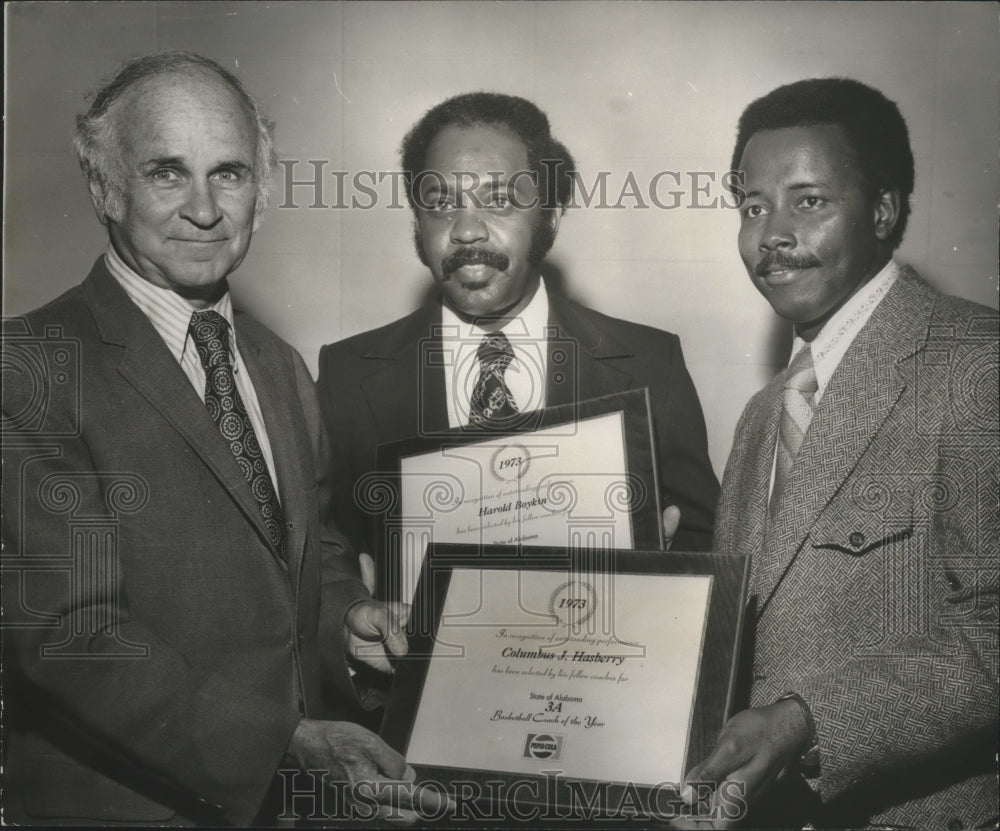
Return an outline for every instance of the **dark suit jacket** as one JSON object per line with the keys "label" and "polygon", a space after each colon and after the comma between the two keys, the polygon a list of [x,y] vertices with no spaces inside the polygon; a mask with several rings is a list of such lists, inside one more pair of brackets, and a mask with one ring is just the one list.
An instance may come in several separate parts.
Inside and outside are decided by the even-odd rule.
{"label": "dark suit jacket", "polygon": [[257,505],[233,456],[198,396],[154,328],[107,271],[101,258],[83,284],[25,318],[8,321],[4,381],[4,646],[7,746],[5,802],[9,813],[16,803],[29,819],[78,818],[114,821],[249,822],[255,817],[301,714],[323,715],[320,676],[342,692],[351,690],[341,646],[344,605],[364,594],[344,539],[320,511],[328,504],[325,441],[312,382],[300,358],[290,347],[248,316],[236,315],[235,332],[267,425],[287,527],[287,565],[269,543]]}
{"label": "dark suit jacket", "polygon": [[[708,548],[719,486],[708,457],[705,423],[694,386],[684,364],[679,338],[673,334],[606,316],[551,293],[549,297],[551,333],[548,339],[547,406],[569,404],[631,389],[648,387],[653,417],[663,504],[680,506],[682,514],[680,530],[674,541],[675,549],[702,550]],[[388,325],[322,348],[318,384],[322,412],[331,438],[335,476],[335,512],[340,526],[355,545],[371,552],[372,530],[354,497],[355,482],[375,468],[377,444],[449,429],[443,366],[421,366],[421,344],[441,338],[433,331],[441,322],[440,303],[435,301]],[[556,349],[568,356],[563,363],[552,360]]]}
{"label": "dark suit jacket", "polygon": [[998,426],[997,312],[935,292],[911,272],[904,271],[850,347],[823,394],[773,518],[768,519],[768,489],[787,369],[750,401],[739,424],[724,478],[716,530],[717,549],[751,555],[752,590],[757,608],[750,705],[768,704],[789,690],[801,693],[814,714],[823,761],[815,787],[825,804],[818,820],[836,827],[859,827],[871,822],[918,828],[971,828],[997,815],[995,752],[997,722]]}

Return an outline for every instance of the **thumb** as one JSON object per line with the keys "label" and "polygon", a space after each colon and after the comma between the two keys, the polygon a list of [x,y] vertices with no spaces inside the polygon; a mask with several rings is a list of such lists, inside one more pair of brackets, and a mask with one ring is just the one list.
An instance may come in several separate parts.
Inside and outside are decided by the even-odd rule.
{"label": "thumb", "polygon": [[687,773],[684,779],[680,796],[685,803],[691,804],[706,797],[708,792],[714,791],[720,782],[737,766],[733,757],[725,752],[718,742],[709,755]]}
{"label": "thumb", "polygon": [[669,550],[671,546],[673,539],[677,532],[681,516],[681,511],[677,506],[671,505],[664,510],[662,515],[663,527],[663,546],[664,550]]}
{"label": "thumb", "polygon": [[387,650],[394,656],[399,657],[406,655],[408,650],[408,642],[406,634],[406,628],[410,610],[409,605],[397,602],[389,604],[385,621],[386,625],[382,632],[382,636]]}
{"label": "thumb", "polygon": [[373,558],[367,553],[361,553],[359,556],[359,562],[362,580],[369,593],[373,596],[375,595],[375,563]]}

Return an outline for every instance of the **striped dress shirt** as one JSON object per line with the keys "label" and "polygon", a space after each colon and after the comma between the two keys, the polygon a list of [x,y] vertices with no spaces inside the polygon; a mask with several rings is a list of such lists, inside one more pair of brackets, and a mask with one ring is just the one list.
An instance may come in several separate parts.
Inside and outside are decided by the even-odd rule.
{"label": "striped dress shirt", "polygon": [[[159,334],[204,404],[206,376],[194,343],[189,334],[189,325],[193,312],[200,311],[177,293],[157,286],[142,278],[124,263],[110,243],[105,256],[108,269],[130,298],[149,320]],[[231,358],[237,389],[243,401],[259,443],[279,500],[281,500],[268,434],[253,385],[237,346],[238,337],[230,337]],[[225,318],[234,334],[235,330],[231,295],[227,290],[220,300],[210,308]]]}

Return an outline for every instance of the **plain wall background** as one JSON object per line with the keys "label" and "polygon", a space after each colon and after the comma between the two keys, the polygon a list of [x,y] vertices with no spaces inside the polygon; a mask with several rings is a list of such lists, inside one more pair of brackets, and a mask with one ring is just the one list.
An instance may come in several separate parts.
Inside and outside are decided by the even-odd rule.
{"label": "plain wall background", "polygon": [[[396,171],[399,140],[424,110],[455,93],[484,88],[528,97],[545,110],[588,183],[607,170],[609,201],[614,204],[630,170],[643,187],[659,170],[677,171],[683,187],[663,179],[659,198],[670,205],[669,190],[684,190],[679,208],[619,209],[580,208],[567,213],[546,267],[566,294],[597,310],[679,333],[705,411],[714,466],[721,475],[737,418],[748,399],[787,358],[791,332],[752,288],[736,252],[737,213],[726,208],[691,208],[724,194],[718,182],[696,195],[688,171],[714,172],[717,180],[727,170],[739,114],[750,101],[781,84],[807,77],[844,74],[874,85],[898,103],[910,129],[917,173],[912,219],[898,256],[946,291],[997,307],[999,16],[993,3],[479,3],[87,2],[6,5],[4,315],[24,313],[80,282],[106,244],[69,145],[74,114],[85,109],[84,97],[125,58],[156,50],[185,49],[207,55],[236,71],[278,124],[279,157],[303,162],[292,169],[296,180],[312,178],[307,160],[325,160],[323,201],[336,203],[335,171]],[[297,209],[284,207],[285,169],[278,167],[270,211],[232,285],[236,299],[298,348],[314,371],[319,346],[401,317],[426,297],[432,282],[412,251],[409,211],[380,205],[367,211],[311,207],[314,191],[300,185],[292,193]]]}

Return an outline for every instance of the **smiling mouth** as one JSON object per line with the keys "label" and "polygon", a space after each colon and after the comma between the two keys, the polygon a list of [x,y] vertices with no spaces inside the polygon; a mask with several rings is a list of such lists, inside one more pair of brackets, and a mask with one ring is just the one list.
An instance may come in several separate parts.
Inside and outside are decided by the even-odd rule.
{"label": "smiling mouth", "polygon": [[790,268],[786,267],[774,268],[761,272],[757,273],[758,278],[762,280],[767,286],[780,286],[795,282],[800,277],[801,273],[813,267],[806,266],[804,267]]}

